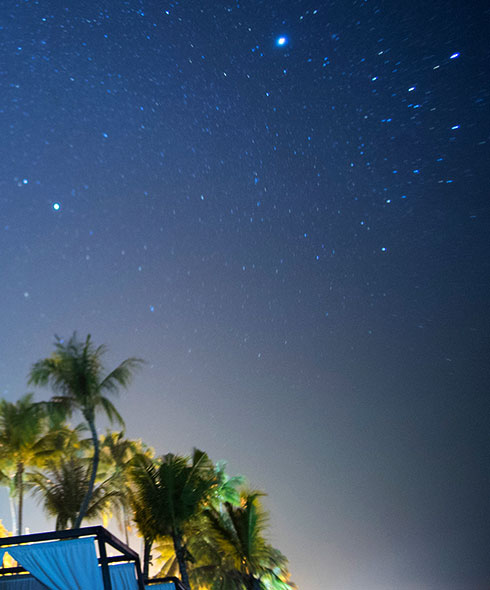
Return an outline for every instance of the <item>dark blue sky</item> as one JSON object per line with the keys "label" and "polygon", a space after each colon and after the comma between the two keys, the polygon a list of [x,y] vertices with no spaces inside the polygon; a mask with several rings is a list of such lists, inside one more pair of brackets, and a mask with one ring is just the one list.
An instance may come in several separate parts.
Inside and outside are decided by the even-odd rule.
{"label": "dark blue sky", "polygon": [[[254,486],[268,491],[274,544],[289,557],[293,578],[303,590],[474,590],[488,588],[489,454],[488,360],[489,206],[489,11],[479,3],[433,2],[276,2],[120,1],[59,3],[4,0],[0,9],[1,68],[0,153],[1,392],[10,400],[24,393],[30,363],[52,352],[53,335],[88,334],[111,347],[107,365],[136,354],[149,362],[119,403],[130,437],[142,437],[160,453],[206,449],[214,460],[228,459],[230,473],[244,473]],[[42,526],[31,503],[29,527]],[[7,503],[2,495],[0,517],[9,524]]]}

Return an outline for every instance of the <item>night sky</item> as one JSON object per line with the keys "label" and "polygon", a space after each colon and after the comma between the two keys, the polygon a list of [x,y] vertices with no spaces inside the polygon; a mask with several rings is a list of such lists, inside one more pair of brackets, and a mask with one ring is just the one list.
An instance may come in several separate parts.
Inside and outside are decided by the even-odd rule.
{"label": "night sky", "polygon": [[[26,378],[31,363],[52,353],[54,335],[92,334],[95,342],[109,345],[108,368],[129,356],[143,357],[148,363],[117,403],[127,423],[127,435],[147,441],[159,453],[189,453],[194,445],[229,463],[229,472],[246,474],[252,487],[266,490],[274,544],[288,556],[293,579],[301,590],[484,590],[490,581],[489,434],[489,250],[490,92],[489,9],[476,2],[302,1],[141,1],[63,2],[2,0],[0,11],[0,218],[0,267],[1,287],[0,392],[11,401],[27,391]],[[44,526],[32,500],[25,516],[31,531]],[[10,524],[6,492],[1,491],[0,518]]]}

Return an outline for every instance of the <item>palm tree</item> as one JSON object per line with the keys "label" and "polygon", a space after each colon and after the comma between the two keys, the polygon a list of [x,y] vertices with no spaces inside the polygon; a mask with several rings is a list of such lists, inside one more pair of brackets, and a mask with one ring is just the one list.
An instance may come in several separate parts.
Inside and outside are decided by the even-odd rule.
{"label": "palm tree", "polygon": [[[37,471],[29,474],[27,482],[29,487],[40,499],[47,514],[56,517],[56,530],[65,530],[69,524],[74,528],[78,516],[81,503],[86,494],[89,482],[90,465],[86,459],[74,455],[70,458],[64,458],[56,462],[50,462],[43,471]],[[86,513],[85,518],[91,520],[105,514],[112,502],[117,501],[120,495],[120,491],[112,485],[109,479],[94,486]]]}
{"label": "palm tree", "polygon": [[235,506],[239,506],[241,502],[241,498],[239,488],[243,486],[245,482],[245,479],[243,475],[229,476],[226,470],[227,466],[226,461],[218,461],[214,467],[216,484],[210,497],[210,505],[217,509],[223,504],[227,502]]}
{"label": "palm tree", "polygon": [[90,430],[94,452],[89,483],[79,509],[74,528],[79,528],[88,508],[94,488],[99,462],[100,447],[95,422],[96,413],[101,409],[105,412],[110,421],[116,420],[123,425],[122,418],[106,394],[116,394],[121,387],[127,387],[135,370],[141,365],[142,361],[136,358],[128,358],[106,375],[101,359],[107,349],[103,345],[95,347],[89,334],[84,341],[78,340],[76,332],[67,342],[56,337],[54,353],[49,357],[38,361],[32,366],[29,376],[29,383],[42,386],[51,386],[56,395],[50,400],[54,405],[63,408],[69,416],[75,409],[81,412]]}
{"label": "palm tree", "polygon": [[179,566],[182,581],[186,589],[190,590],[187,563],[190,557],[183,537],[184,528],[199,511],[204,501],[209,497],[216,482],[213,466],[205,452],[195,449],[192,458],[166,454],[159,463],[151,462],[145,459],[137,459],[132,473],[135,488],[134,497],[136,512],[136,521],[144,537],[153,541],[158,537],[168,536],[172,538],[175,553]]}
{"label": "palm tree", "polygon": [[268,516],[261,506],[259,498],[264,494],[256,491],[241,493],[241,506],[234,506],[228,502],[224,503],[220,509],[210,506],[204,508],[203,517],[208,522],[201,527],[200,553],[196,553],[198,563],[192,575],[201,582],[205,582],[214,589],[241,588],[248,590],[257,590],[268,588],[276,590],[295,587],[287,579],[287,560],[278,550],[273,548],[265,539],[265,533],[268,522]]}
{"label": "palm tree", "polygon": [[11,526],[13,534],[17,534],[17,518],[15,502],[16,490],[16,483],[15,474],[16,470],[14,461],[8,456],[3,454],[1,448],[1,442],[0,445],[0,486],[8,488],[9,504],[11,519]]}
{"label": "palm tree", "polygon": [[[73,428],[69,425],[63,422],[56,420],[50,429],[46,436],[49,446],[55,450],[53,459],[66,460],[73,457],[82,458],[86,458],[88,453],[92,446],[92,442],[91,437],[86,439],[87,429],[86,424],[82,423]],[[47,403],[48,413],[53,404]],[[52,414],[49,414],[50,422],[52,422]]]}
{"label": "palm tree", "polygon": [[10,493],[18,499],[17,529],[22,534],[23,522],[23,511],[25,480],[25,472],[26,468],[40,465],[49,455],[53,453],[53,449],[48,442],[46,435],[48,424],[46,413],[45,404],[33,402],[33,394],[26,394],[16,402],[9,402],[3,399],[0,400],[0,462],[4,470],[0,479],[6,484],[10,481]]}
{"label": "palm tree", "polygon": [[101,453],[100,462],[106,477],[110,478],[112,485],[121,491],[120,500],[117,504],[119,518],[121,527],[125,534],[126,544],[129,544],[130,518],[130,512],[131,508],[130,501],[130,473],[132,466],[132,460],[137,454],[146,455],[150,460],[153,456],[153,451],[149,448],[140,440],[132,440],[125,438],[124,432],[108,432],[101,438],[100,445],[100,449]]}
{"label": "palm tree", "polygon": [[[192,575],[195,568],[206,564],[206,572],[213,568],[213,573],[217,572],[216,566],[220,565],[220,557],[217,552],[216,547],[212,545],[203,533],[206,529],[207,523],[200,512],[187,523],[183,531],[187,551],[192,563],[190,577],[197,581],[197,585],[201,587],[198,578]],[[230,477],[226,470],[227,465],[225,461],[218,461],[214,467],[214,481],[204,506],[220,510],[222,505],[227,502],[235,506],[240,506],[240,496],[239,487],[244,484],[245,478],[240,475]],[[177,576],[179,567],[174,549],[172,537],[158,537],[158,544],[155,548],[157,555],[156,561],[162,565],[156,577]],[[198,571],[203,572],[203,566]]]}
{"label": "palm tree", "polygon": [[[152,546],[157,536],[154,525],[143,495],[139,493],[134,483],[135,474],[132,470],[131,475],[133,479],[133,484],[130,488],[129,499],[132,511],[132,517],[140,535],[143,539],[144,544],[143,567],[143,575],[144,579],[148,579],[149,575],[149,570],[151,559],[151,552]],[[138,457],[138,465],[137,469],[143,469],[142,463],[149,462],[149,459],[142,459]]]}
{"label": "palm tree", "polygon": [[[161,564],[161,566],[155,578],[174,577],[179,577],[179,567],[175,552],[173,541],[170,536],[160,537],[155,547],[155,551],[157,552],[156,563]],[[186,546],[191,554],[193,555],[192,550],[188,548],[194,537],[187,537],[187,529],[185,532],[186,542]]]}

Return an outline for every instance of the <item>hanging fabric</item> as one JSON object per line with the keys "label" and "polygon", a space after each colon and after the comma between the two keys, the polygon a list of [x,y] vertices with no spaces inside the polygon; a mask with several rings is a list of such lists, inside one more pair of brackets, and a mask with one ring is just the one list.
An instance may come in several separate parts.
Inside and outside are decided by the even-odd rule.
{"label": "hanging fabric", "polygon": [[102,578],[95,550],[93,538],[86,538],[22,545],[9,547],[2,551],[0,557],[7,551],[10,555],[37,579],[44,584],[51,590],[104,590]]}
{"label": "hanging fabric", "polygon": [[135,567],[135,563],[122,563],[120,564],[115,564],[109,565],[109,569],[112,587],[113,590],[138,590],[138,584],[136,576]]}

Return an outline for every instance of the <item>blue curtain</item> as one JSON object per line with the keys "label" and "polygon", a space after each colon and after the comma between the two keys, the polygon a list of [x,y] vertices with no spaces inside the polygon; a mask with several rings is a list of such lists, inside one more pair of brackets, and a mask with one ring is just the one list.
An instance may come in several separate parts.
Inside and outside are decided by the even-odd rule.
{"label": "blue curtain", "polygon": [[87,538],[13,546],[0,550],[0,560],[6,552],[19,563],[38,580],[47,586],[49,590],[103,590],[102,576],[98,564],[93,538]]}

